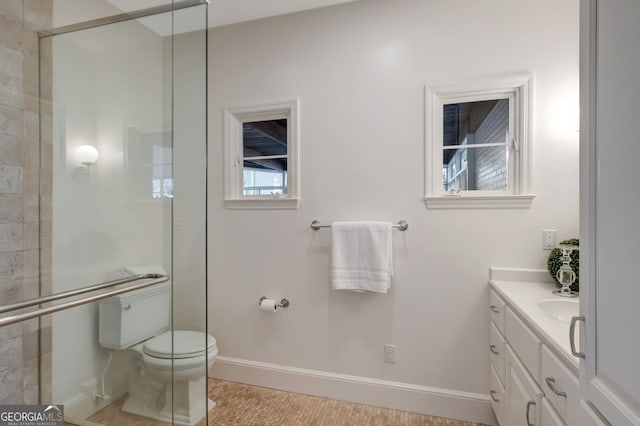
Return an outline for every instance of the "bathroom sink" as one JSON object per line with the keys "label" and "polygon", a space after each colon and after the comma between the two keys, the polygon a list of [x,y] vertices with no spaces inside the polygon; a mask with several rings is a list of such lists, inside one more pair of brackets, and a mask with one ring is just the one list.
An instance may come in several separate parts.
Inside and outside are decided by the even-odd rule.
{"label": "bathroom sink", "polygon": [[538,302],[538,305],[543,312],[552,319],[568,323],[570,322],[573,316],[579,315],[579,300],[575,299],[549,299]]}

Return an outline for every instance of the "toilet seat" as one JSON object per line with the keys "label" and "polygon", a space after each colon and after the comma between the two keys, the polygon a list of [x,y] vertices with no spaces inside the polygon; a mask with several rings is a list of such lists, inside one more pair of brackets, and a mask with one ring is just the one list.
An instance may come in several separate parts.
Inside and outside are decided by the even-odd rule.
{"label": "toilet seat", "polygon": [[146,341],[143,346],[143,353],[149,357],[161,359],[186,359],[203,357],[207,354],[217,353],[217,347],[215,338],[210,335],[206,335],[207,347],[204,348],[205,333],[188,330],[176,330],[174,331],[168,331]]}

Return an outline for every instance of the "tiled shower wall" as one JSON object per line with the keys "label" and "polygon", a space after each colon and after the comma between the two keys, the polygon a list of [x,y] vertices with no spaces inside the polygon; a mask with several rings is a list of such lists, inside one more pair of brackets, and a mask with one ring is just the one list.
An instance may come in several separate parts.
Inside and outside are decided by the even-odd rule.
{"label": "tiled shower wall", "polygon": [[[40,86],[38,30],[51,28],[52,16],[52,0],[0,0],[0,306],[36,297],[47,292],[47,284],[51,279],[45,275],[50,259],[50,214],[45,214],[41,222],[41,199],[44,214],[50,204],[50,189],[51,150],[50,137],[45,138],[45,148],[40,151]],[[50,361],[50,328],[45,320],[36,319],[0,328],[0,404],[17,403],[39,403],[41,390],[46,395],[46,389],[40,389],[40,382],[50,383],[50,368],[41,368],[41,354]],[[50,77],[42,79],[44,99],[51,99],[50,60],[42,61],[43,71]],[[50,120],[44,118],[43,135],[50,135]],[[50,109],[50,103],[43,103],[43,109]],[[41,271],[45,273],[44,280],[40,279]],[[42,247],[44,256],[39,256]]]}

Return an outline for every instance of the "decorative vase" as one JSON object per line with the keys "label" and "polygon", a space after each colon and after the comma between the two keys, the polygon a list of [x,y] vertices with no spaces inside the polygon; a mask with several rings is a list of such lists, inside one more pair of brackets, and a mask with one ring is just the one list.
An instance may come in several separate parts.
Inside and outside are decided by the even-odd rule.
{"label": "decorative vase", "polygon": [[573,238],[561,241],[559,247],[553,248],[547,259],[547,269],[551,276],[561,288],[562,284],[558,277],[558,273],[563,265],[563,251],[560,246],[575,246],[571,252],[570,257],[569,265],[575,276],[575,280],[570,286],[571,291],[579,292],[579,238]]}

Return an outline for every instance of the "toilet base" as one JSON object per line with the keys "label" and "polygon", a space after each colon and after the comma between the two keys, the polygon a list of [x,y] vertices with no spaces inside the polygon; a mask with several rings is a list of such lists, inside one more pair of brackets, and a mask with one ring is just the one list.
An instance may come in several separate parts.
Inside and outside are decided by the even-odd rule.
{"label": "toilet base", "polygon": [[[169,410],[169,412],[140,403],[140,401],[128,398],[122,408],[122,411],[144,417],[168,423],[173,422],[175,424],[187,426],[193,426],[205,416],[203,416],[193,421],[189,419],[189,417],[175,412],[173,419]],[[207,401],[207,412],[211,411],[215,406],[217,404],[209,398]]]}
{"label": "toilet base", "polygon": [[[174,382],[173,387],[173,393],[171,392],[170,383],[169,383],[165,392],[165,401],[164,406],[160,412],[160,417],[181,425],[193,425],[205,417],[208,411],[215,407],[215,403],[211,400],[206,398],[206,377],[202,377],[194,380],[187,380]],[[173,394],[173,402],[171,399]]]}
{"label": "toilet base", "polygon": [[207,378],[205,373],[196,378],[192,376],[181,376],[182,380],[176,380],[170,371],[165,374],[152,374],[146,367],[139,356],[134,352],[132,373],[130,377],[129,388],[129,395],[123,406],[121,411],[165,422],[188,426],[194,425],[205,417],[207,413],[215,407],[215,402],[207,398]]}

